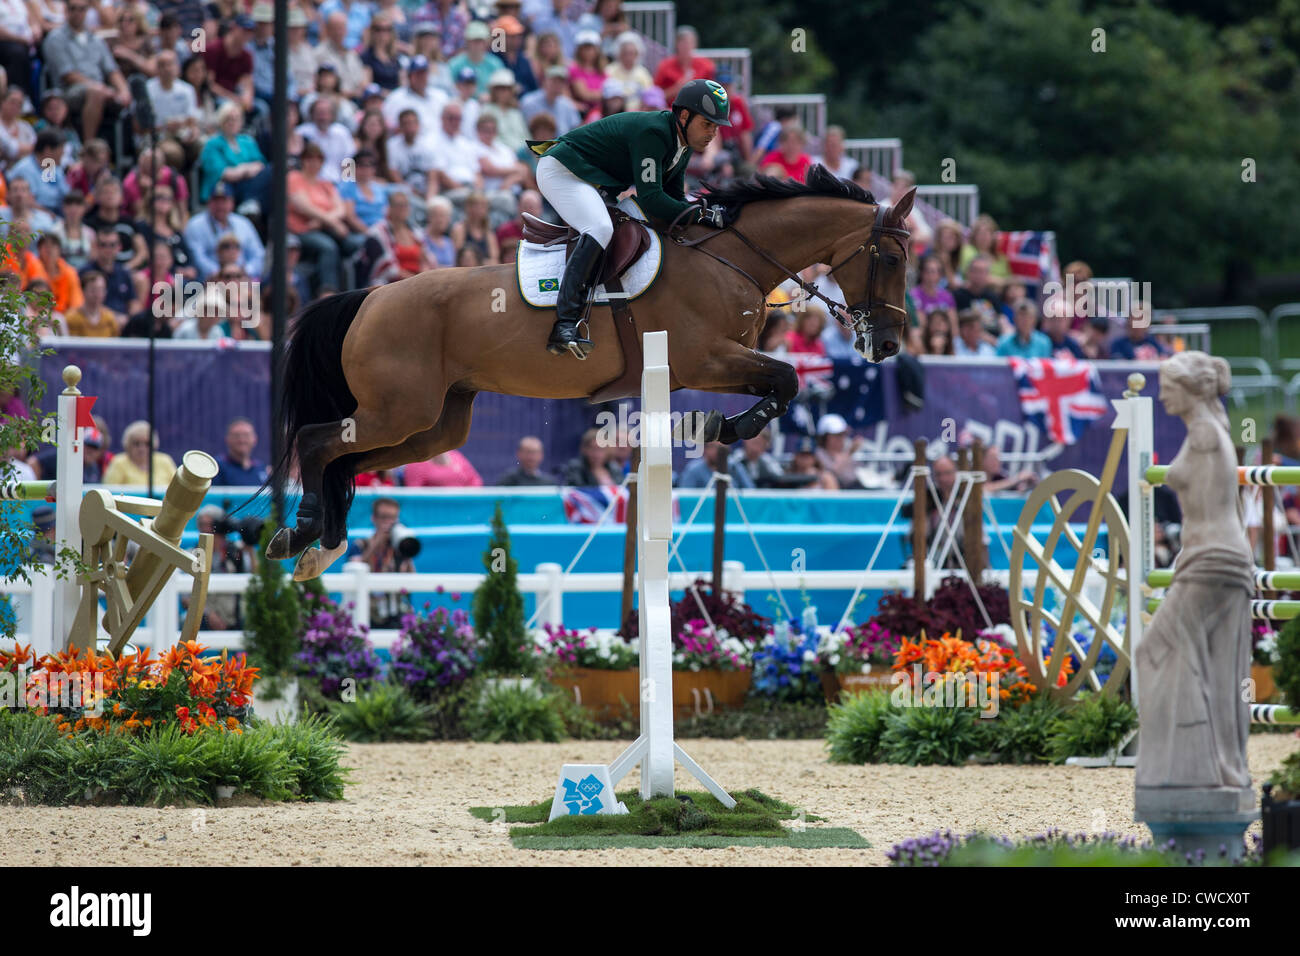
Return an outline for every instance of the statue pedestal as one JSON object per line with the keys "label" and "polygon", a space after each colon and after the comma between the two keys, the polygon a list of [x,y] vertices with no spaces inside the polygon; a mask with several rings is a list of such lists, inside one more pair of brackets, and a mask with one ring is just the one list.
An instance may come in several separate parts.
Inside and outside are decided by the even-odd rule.
{"label": "statue pedestal", "polygon": [[1245,855],[1244,834],[1251,823],[1259,818],[1252,788],[1210,788],[1136,787],[1134,820],[1146,823],[1158,845],[1174,840],[1179,851],[1194,854],[1201,849],[1207,858],[1217,858],[1222,847],[1226,847],[1229,860],[1239,860]]}

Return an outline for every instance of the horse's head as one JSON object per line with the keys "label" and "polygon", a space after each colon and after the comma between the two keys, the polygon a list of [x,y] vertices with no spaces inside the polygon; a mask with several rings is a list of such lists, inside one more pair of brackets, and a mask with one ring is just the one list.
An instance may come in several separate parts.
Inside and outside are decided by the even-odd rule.
{"label": "horse's head", "polygon": [[915,194],[914,187],[896,205],[889,207],[878,206],[870,237],[860,251],[864,254],[865,266],[845,269],[839,280],[849,306],[849,317],[856,335],[855,347],[868,361],[879,362],[900,351],[902,336],[907,324],[906,296],[906,266],[910,234],[906,227],[906,219],[912,208]]}

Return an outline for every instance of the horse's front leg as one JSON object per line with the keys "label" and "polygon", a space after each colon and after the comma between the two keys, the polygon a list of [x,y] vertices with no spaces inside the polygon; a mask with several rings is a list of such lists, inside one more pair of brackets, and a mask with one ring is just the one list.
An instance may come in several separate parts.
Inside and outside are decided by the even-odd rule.
{"label": "horse's front leg", "polygon": [[717,411],[687,413],[678,429],[679,438],[698,442],[719,441],[729,444],[755,437],[773,420],[783,415],[798,392],[798,378],[793,366],[729,341],[696,370],[674,369],[675,374],[685,387],[718,392],[759,395],[759,401],[746,411],[728,418]]}

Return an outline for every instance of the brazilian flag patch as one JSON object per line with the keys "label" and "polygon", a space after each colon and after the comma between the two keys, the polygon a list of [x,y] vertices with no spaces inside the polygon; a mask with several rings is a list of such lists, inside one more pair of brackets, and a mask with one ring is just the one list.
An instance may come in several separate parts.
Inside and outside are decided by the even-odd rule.
{"label": "brazilian flag patch", "polygon": [[549,292],[554,292],[558,291],[559,285],[559,278],[545,278],[538,280],[539,291],[544,293]]}

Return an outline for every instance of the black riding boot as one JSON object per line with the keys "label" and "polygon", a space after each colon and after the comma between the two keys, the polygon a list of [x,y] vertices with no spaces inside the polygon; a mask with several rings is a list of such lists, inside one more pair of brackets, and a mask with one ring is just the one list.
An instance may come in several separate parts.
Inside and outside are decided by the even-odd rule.
{"label": "black riding boot", "polygon": [[585,359],[592,349],[592,342],[581,337],[578,330],[604,251],[596,239],[584,233],[578,240],[568,260],[557,297],[557,318],[547,345],[549,353],[560,355],[567,351],[580,359]]}

